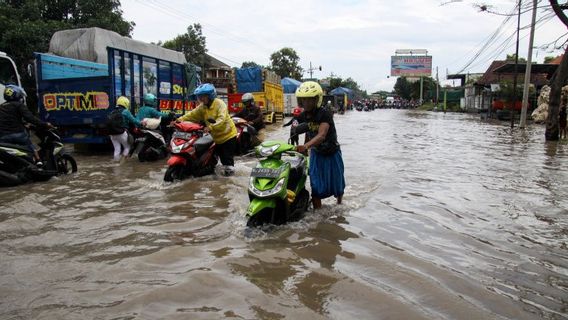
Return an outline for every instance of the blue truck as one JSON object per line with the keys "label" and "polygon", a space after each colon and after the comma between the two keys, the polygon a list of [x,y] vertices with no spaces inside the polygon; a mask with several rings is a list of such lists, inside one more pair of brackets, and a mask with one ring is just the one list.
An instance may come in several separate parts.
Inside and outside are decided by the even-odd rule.
{"label": "blue truck", "polygon": [[158,97],[160,110],[182,113],[193,107],[188,95],[199,83],[198,68],[179,59],[166,60],[162,57],[150,56],[137,52],[111,47],[106,47],[107,52],[106,63],[101,63],[42,53],[35,53],[35,65],[38,96],[38,108],[41,119],[52,123],[58,127],[65,143],[105,143],[108,139],[105,125],[108,113],[112,110],[117,98],[123,95],[131,99],[131,112],[135,115],[145,93],[153,93]]}

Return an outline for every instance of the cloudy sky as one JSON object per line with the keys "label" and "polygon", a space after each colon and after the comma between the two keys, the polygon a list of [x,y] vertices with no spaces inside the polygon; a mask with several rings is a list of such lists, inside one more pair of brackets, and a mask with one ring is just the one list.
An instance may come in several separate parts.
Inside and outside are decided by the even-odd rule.
{"label": "cloudy sky", "polygon": [[[313,65],[322,66],[323,71],[314,73],[314,77],[322,78],[332,74],[354,78],[362,87],[370,92],[378,90],[391,90],[396,79],[387,77],[390,73],[390,57],[396,49],[424,48],[433,56],[433,67],[439,67],[439,77],[444,80],[447,69],[451,73],[461,71],[504,21],[508,17],[480,11],[473,3],[485,3],[489,5],[489,10],[498,13],[511,13],[516,1],[508,0],[348,0],[289,0],[285,1],[239,0],[226,1],[214,0],[121,0],[125,19],[136,22],[133,38],[147,42],[165,41],[185,32],[187,26],[196,22],[202,24],[210,54],[232,66],[240,67],[243,61],[253,61],[268,66],[270,54],[283,47],[293,47],[301,57],[301,66],[307,70],[311,61]],[[484,72],[492,60],[506,57],[506,53],[514,53],[516,17],[512,17],[505,23],[489,45],[463,72]],[[535,47],[552,42],[565,33],[566,29],[548,9],[548,0],[540,0],[539,5],[538,22],[535,38]],[[529,29],[525,28],[521,33],[520,56],[527,56]],[[547,50],[534,50],[533,58],[540,62],[548,55],[555,55]],[[530,10],[522,15],[521,28],[530,23]],[[532,1],[524,0],[523,7],[529,8]]]}

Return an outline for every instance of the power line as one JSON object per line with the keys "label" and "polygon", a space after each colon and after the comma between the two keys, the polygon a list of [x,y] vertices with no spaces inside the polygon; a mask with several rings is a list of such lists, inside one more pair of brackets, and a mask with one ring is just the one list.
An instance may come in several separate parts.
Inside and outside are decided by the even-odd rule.
{"label": "power line", "polygon": [[[230,40],[241,43],[241,42],[245,42],[249,43],[253,45],[257,48],[261,48],[269,52],[270,50],[262,45],[244,37],[239,36],[227,31],[226,28],[221,28],[209,23],[201,21],[199,23],[206,27],[209,32],[213,33]],[[184,12],[180,12],[177,8],[172,7],[165,3],[157,0],[149,0],[145,1],[139,1],[146,6],[150,5],[168,15],[173,16],[186,20],[190,20],[196,22],[200,21],[197,18],[188,14]]]}
{"label": "power line", "polygon": [[[496,48],[487,55],[484,56],[488,58],[487,59],[479,61],[468,68],[471,69],[480,65],[494,60],[506,50],[507,50],[515,44],[509,44],[516,34],[516,31],[515,31]],[[535,24],[535,30],[537,30],[543,26],[554,18],[555,14],[549,14],[541,17]],[[528,33],[519,39],[526,39],[529,35]],[[520,29],[526,29],[525,27]]]}
{"label": "power line", "polygon": [[[471,66],[472,63],[476,61],[479,57],[497,38],[506,24],[511,20],[512,16],[507,16],[502,22],[496,30],[494,31],[486,42],[476,53],[460,70],[457,74],[461,73]],[[518,4],[517,3],[511,11],[511,14],[517,10],[518,6]]]}
{"label": "power line", "polygon": [[[504,51],[510,48],[513,44],[509,45],[510,42],[516,33],[516,29],[510,36],[506,38],[490,51],[485,50],[494,44],[498,37],[493,37],[495,33],[490,37],[493,41],[488,41],[490,44],[481,48],[472,59],[470,59],[466,65],[457,73],[462,73],[467,70],[470,70],[478,66],[496,58]],[[535,28],[539,28],[551,20],[556,15],[550,9],[543,10],[545,14],[539,18],[535,25],[539,25]],[[521,30],[525,30],[530,28],[531,24],[526,25],[519,29]],[[516,15],[510,15],[505,20],[509,19]],[[518,7],[518,3],[513,10],[513,13]],[[502,23],[498,30],[505,25]],[[522,39],[526,38],[528,34],[524,36],[523,35]],[[486,59],[479,59],[483,57]]]}

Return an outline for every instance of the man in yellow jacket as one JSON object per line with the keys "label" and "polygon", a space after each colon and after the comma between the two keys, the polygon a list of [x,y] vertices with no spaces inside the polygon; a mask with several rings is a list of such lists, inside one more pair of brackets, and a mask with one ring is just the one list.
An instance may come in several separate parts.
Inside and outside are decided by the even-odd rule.
{"label": "man in yellow jacket", "polygon": [[237,131],[233,121],[229,114],[226,104],[221,100],[216,97],[216,88],[211,84],[206,83],[198,86],[194,92],[200,104],[193,110],[178,118],[177,121],[189,121],[197,123],[205,123],[206,129],[211,135],[216,145],[216,151],[224,168],[223,174],[227,176],[234,174],[234,156],[237,146]]}

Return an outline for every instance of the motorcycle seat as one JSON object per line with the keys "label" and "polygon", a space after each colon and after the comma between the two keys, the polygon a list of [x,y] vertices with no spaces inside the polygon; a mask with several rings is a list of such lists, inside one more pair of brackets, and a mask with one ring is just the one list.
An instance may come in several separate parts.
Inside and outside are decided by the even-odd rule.
{"label": "motorcycle seat", "polygon": [[6,143],[0,143],[0,147],[11,148],[20,150],[24,152],[29,153],[31,152],[28,148],[27,146],[14,144]]}
{"label": "motorcycle seat", "polygon": [[205,135],[201,137],[195,142],[194,147],[197,153],[200,153],[208,149],[213,143],[214,142],[212,136],[210,135]]}

